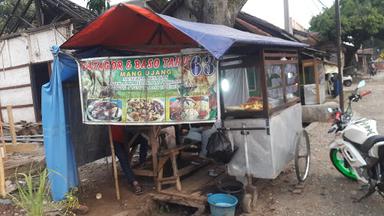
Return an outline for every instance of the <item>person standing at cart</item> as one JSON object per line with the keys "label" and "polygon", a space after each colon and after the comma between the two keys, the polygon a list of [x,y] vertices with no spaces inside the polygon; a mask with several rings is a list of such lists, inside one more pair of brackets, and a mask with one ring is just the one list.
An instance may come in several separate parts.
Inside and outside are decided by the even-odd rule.
{"label": "person standing at cart", "polygon": [[[116,155],[119,160],[122,171],[123,170],[124,174],[128,181],[132,186],[136,195],[139,195],[143,193],[143,188],[136,179],[130,164],[129,157],[129,150],[130,146],[127,146],[127,138],[134,136],[135,131],[131,131],[127,130],[124,126],[111,126],[112,132],[112,137],[114,145]],[[146,138],[140,134],[139,134],[133,142],[132,146],[140,145],[139,156],[139,165],[144,164],[146,160],[148,149],[148,142]]]}

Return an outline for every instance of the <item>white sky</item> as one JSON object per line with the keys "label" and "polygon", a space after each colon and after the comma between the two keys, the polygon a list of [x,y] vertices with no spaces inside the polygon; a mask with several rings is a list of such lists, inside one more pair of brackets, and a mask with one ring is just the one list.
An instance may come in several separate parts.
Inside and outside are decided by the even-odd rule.
{"label": "white sky", "polygon": [[[248,13],[265,20],[269,22],[282,28],[284,27],[284,6],[283,4],[284,0],[248,0],[248,1],[242,10]],[[306,28],[308,28],[311,17],[320,13],[323,7],[321,1],[325,6],[329,7],[333,4],[334,0],[289,0],[290,15],[295,21],[299,23]],[[86,0],[70,0],[80,5],[85,7],[86,3]],[[128,0],[111,0],[111,5],[115,4]]]}

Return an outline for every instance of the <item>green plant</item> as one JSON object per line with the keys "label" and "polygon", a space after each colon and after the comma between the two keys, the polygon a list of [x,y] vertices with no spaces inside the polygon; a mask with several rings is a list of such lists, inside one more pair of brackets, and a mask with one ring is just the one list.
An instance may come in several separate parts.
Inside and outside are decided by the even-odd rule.
{"label": "green plant", "polygon": [[[17,179],[16,183],[18,190],[18,194],[15,196],[11,196],[16,205],[25,210],[28,216],[42,216],[44,212],[44,208],[45,204],[49,202],[49,188],[47,179],[49,174],[45,168],[41,173],[34,177],[31,173],[28,174],[20,173],[16,175],[22,177]],[[23,184],[19,183],[21,182],[26,182]]]}
{"label": "green plant", "polygon": [[110,8],[110,2],[107,0],[88,0],[87,3],[87,8],[96,13],[99,15],[103,14],[102,13]]}
{"label": "green plant", "polygon": [[76,195],[75,195],[77,192],[78,191],[77,188],[73,188],[66,194],[65,198],[66,199],[62,201],[64,215],[74,215],[72,211],[79,208],[80,206],[79,201]]}

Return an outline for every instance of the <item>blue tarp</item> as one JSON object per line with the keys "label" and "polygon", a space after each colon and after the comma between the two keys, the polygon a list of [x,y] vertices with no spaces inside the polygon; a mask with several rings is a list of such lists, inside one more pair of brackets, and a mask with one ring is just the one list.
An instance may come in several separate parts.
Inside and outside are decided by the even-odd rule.
{"label": "blue tarp", "polygon": [[242,31],[222,25],[207,24],[203,23],[191,22],[182,20],[168,16],[159,14],[158,15],[179,30],[191,38],[195,41],[202,46],[218,59],[224,55],[232,46],[236,44],[249,45],[270,46],[291,47],[304,47],[309,46],[302,43],[291,41],[286,40],[274,37],[271,37],[254,34],[248,32]]}
{"label": "blue tarp", "polygon": [[75,61],[69,57],[59,52],[59,48],[56,46],[51,48],[54,56],[51,78],[50,82],[42,86],[42,119],[44,135],[44,141],[46,160],[48,170],[52,196],[54,201],[62,200],[71,187],[78,186],[78,176],[76,162],[70,136],[68,125],[66,121],[64,107],[64,102],[62,82],[72,79],[77,78],[77,65]]}
{"label": "blue tarp", "polygon": [[[51,51],[54,56],[54,60],[52,66],[52,72],[50,82],[43,85],[42,88],[42,120],[44,136],[44,141],[46,161],[49,174],[49,179],[51,187],[51,193],[54,201],[58,201],[64,199],[67,192],[72,188],[78,185],[79,182],[74,147],[71,138],[69,125],[66,119],[65,112],[63,89],[62,82],[75,81],[78,79],[78,67],[76,62],[73,57],[71,57],[61,52],[58,46],[53,46]],[[80,58],[95,57],[99,56],[101,50],[96,48],[97,49],[92,49],[76,54]]]}

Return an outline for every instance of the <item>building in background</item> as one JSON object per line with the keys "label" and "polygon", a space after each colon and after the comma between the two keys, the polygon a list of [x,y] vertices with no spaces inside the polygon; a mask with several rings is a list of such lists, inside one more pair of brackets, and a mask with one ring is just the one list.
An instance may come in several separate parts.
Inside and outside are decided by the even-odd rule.
{"label": "building in background", "polygon": [[[41,121],[41,86],[49,81],[50,77],[50,64],[53,59],[50,49],[53,45],[60,45],[70,37],[75,32],[97,17],[90,11],[68,0],[29,0],[26,5],[21,5],[20,0],[15,4],[13,14],[9,14],[4,26],[1,28],[0,43],[0,118],[7,123],[8,119],[6,107],[9,105],[13,107],[14,120],[17,122],[23,120],[32,122]],[[36,16],[28,16],[28,14],[36,14]]]}

